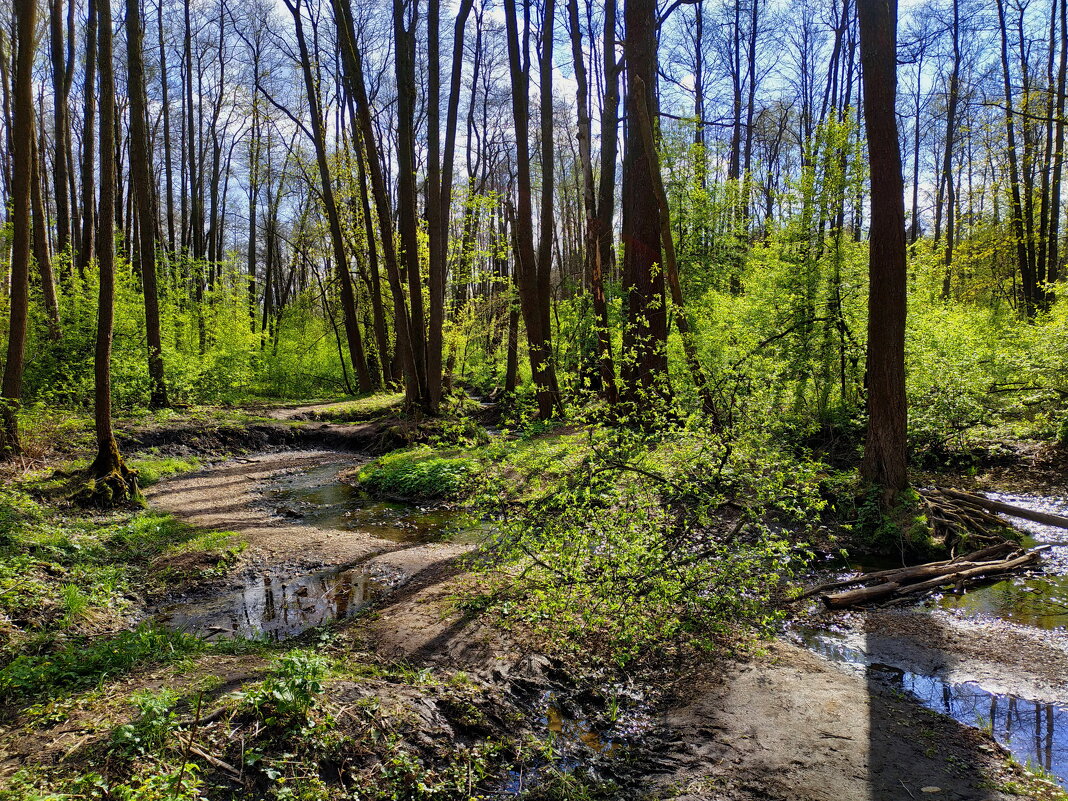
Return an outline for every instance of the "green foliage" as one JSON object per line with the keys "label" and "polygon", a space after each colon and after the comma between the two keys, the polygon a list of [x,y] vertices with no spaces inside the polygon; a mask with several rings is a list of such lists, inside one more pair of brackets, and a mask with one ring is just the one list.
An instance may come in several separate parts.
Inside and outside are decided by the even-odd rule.
{"label": "green foliage", "polygon": [[930,528],[922,510],[920,494],[910,488],[899,493],[891,509],[886,510],[882,502],[882,488],[875,486],[862,487],[856,509],[857,516],[856,529],[863,546],[874,553],[901,555],[924,558],[937,552],[937,544],[932,541]]}
{"label": "green foliage", "polygon": [[739,644],[755,632],[769,631],[778,616],[774,600],[791,568],[790,544],[774,531],[786,526],[804,528],[819,508],[814,471],[792,467],[756,444],[742,450],[706,433],[705,421],[694,420],[691,426],[666,423],[659,430],[593,429],[583,448],[558,442],[534,449],[522,446],[487,478],[479,499],[499,519],[500,535],[488,548],[493,564],[507,571],[497,586],[499,612],[538,631],[552,650],[590,652],[623,665],[672,645],[691,644],[705,649]]}
{"label": "green foliage", "polygon": [[177,720],[176,707],[179,697],[175,691],[165,688],[158,691],[140,691],[131,696],[131,701],[137,708],[139,713],[134,722],[118,727],[113,734],[113,741],[123,749],[141,754],[151,754],[162,750],[176,727]]}
{"label": "green foliage", "polygon": [[468,483],[474,470],[474,462],[468,457],[459,456],[449,457],[440,456],[428,446],[421,446],[386,455],[376,460],[359,472],[358,479],[360,486],[374,495],[402,497],[408,499],[432,500],[454,497],[460,494]]}
{"label": "green foliage", "polygon": [[272,667],[270,675],[259,686],[244,693],[242,697],[245,704],[269,725],[288,726],[304,722],[308,714],[318,701],[323,689],[322,680],[326,674],[328,663],[324,657],[308,651],[294,650],[279,657]]}
{"label": "green foliage", "polygon": [[43,697],[88,687],[106,679],[124,674],[146,663],[170,661],[203,650],[205,643],[194,636],[157,627],[151,624],[142,624],[136,628],[110,637],[73,641],[55,651],[40,655],[22,654],[0,669],[0,701]]}

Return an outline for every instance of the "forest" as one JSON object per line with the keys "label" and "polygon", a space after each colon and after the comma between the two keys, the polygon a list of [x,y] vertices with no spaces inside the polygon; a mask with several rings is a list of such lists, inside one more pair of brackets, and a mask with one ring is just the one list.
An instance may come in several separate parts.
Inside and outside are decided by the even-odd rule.
{"label": "forest", "polygon": [[394,799],[829,801],[1068,799],[1068,303],[1065,299],[1068,0],[122,0],[0,0],[0,365],[0,799]]}

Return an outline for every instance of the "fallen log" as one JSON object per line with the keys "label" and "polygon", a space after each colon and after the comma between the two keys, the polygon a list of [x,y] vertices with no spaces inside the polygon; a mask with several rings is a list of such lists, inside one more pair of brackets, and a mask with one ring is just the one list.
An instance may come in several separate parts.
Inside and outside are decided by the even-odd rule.
{"label": "fallen log", "polygon": [[[953,565],[926,565],[921,567],[944,571],[935,577],[920,582],[886,581],[875,585],[833,594],[821,594],[821,599],[828,608],[840,609],[876,601],[927,591],[949,584],[964,583],[975,579],[1007,572],[1035,561],[1042,552],[1050,546],[1043,546],[1007,559],[979,563],[963,562]],[[918,572],[911,575],[918,576]]]}
{"label": "fallen log", "polygon": [[1028,509],[957,490],[945,488],[942,493],[952,499],[984,509],[1060,528],[1068,529],[1068,518],[1048,513]]}
{"label": "fallen log", "polygon": [[913,571],[923,571],[930,568],[955,565],[967,562],[981,562],[1001,556],[1016,549],[1016,544],[1007,540],[971,553],[950,559],[932,562],[912,567],[893,568],[861,574],[852,578],[821,584],[805,590],[797,599],[802,599],[834,589],[842,588],[874,581],[881,582],[900,581],[907,578]]}

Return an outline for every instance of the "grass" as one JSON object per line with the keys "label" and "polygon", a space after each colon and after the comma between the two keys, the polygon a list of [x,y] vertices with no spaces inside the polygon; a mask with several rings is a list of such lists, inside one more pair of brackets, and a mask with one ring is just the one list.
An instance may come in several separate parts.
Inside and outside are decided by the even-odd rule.
{"label": "grass", "polygon": [[389,454],[379,458],[358,473],[358,480],[361,487],[376,496],[399,497],[415,500],[433,500],[454,498],[463,493],[478,465],[472,457],[465,455],[445,455],[424,445]]}
{"label": "grass", "polygon": [[49,654],[55,645],[72,638],[105,636],[127,627],[126,620],[139,608],[145,597],[177,590],[185,583],[213,574],[232,563],[244,545],[231,533],[198,531],[167,515],[144,510],[127,510],[91,515],[46,505],[33,497],[40,485],[31,480],[26,483],[9,485],[0,489],[0,662],[26,655]]}

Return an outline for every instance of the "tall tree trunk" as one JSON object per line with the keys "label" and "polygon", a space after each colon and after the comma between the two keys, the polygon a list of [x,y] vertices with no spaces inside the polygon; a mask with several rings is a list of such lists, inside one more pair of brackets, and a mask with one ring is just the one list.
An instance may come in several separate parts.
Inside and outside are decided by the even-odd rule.
{"label": "tall tree trunk", "polygon": [[93,485],[89,491],[89,500],[106,505],[125,502],[138,497],[136,476],[125,466],[113,433],[111,414],[111,357],[114,311],[114,234],[113,227],[116,183],[115,136],[116,123],[112,44],[112,21],[110,0],[99,0],[99,53],[100,107],[99,143],[100,161],[100,230],[98,240],[99,297],[94,369],[95,375],[95,403],[94,414],[97,445],[97,455],[90,469]]}
{"label": "tall tree trunk", "polygon": [[0,459],[21,452],[17,419],[17,413],[21,396],[28,317],[31,246],[31,189],[35,131],[33,97],[34,38],[36,23],[36,0],[13,0],[16,48],[13,90],[12,169],[12,244],[10,266],[10,293],[7,353],[4,368],[0,409],[3,424],[0,428]]}
{"label": "tall tree trunk", "polygon": [[93,256],[96,236],[95,160],[95,144],[94,127],[96,108],[96,87],[95,83],[97,55],[96,46],[98,23],[96,7],[96,0],[87,0],[88,10],[86,33],[83,125],[82,137],[81,186],[81,208],[82,216],[80,245],[78,249],[77,264],[79,275],[83,276]]}
{"label": "tall tree trunk", "polygon": [[36,263],[46,315],[49,339],[57,342],[61,337],[61,327],[57,293],[52,260],[49,249],[45,201],[42,195],[43,184],[41,176],[43,140],[40,149],[35,141],[33,165],[31,200],[33,235],[33,256]]}
{"label": "tall tree trunk", "polygon": [[[624,247],[623,284],[625,311],[621,373],[623,378],[622,398],[637,409],[663,390],[667,374],[667,317],[659,215],[652,177],[653,157],[640,133],[640,124],[630,124],[626,130],[622,196],[622,224]],[[624,15],[625,34],[624,49],[628,80],[626,107],[628,118],[636,122],[643,112],[655,119],[658,107],[654,92],[657,60],[655,0],[626,0]]]}
{"label": "tall tree trunk", "polygon": [[366,162],[380,230],[380,239],[386,264],[387,277],[393,299],[396,354],[405,378],[406,396],[410,402],[417,402],[419,391],[415,366],[414,339],[411,319],[405,298],[397,252],[395,248],[392,208],[383,168],[383,159],[379,154],[363,71],[362,58],[356,42],[355,30],[349,0],[331,0],[334,12],[347,88],[356,104],[362,152]]}
{"label": "tall tree trunk", "polygon": [[164,37],[163,12],[163,0],[158,0],[157,29],[160,70],[160,80],[162,96],[162,118],[164,153],[163,173],[165,181],[166,207],[166,225],[168,250],[172,252],[176,251],[175,216],[173,186],[173,172],[169,91],[167,65],[167,58]]}
{"label": "tall tree trunk", "polygon": [[863,81],[863,101],[871,174],[880,178],[872,183],[869,264],[868,342],[867,361],[868,391],[868,429],[860,475],[882,489],[885,506],[907,485],[907,410],[905,390],[906,254],[902,169],[896,117],[896,48],[897,0],[858,0]]}
{"label": "tall tree trunk", "polygon": [[1022,285],[1024,314],[1029,317],[1034,314],[1036,298],[1036,282],[1028,255],[1027,241],[1021,196],[1021,178],[1016,143],[1016,127],[1013,119],[1014,111],[1011,77],[1009,69],[1007,27],[1003,0],[996,0],[998,13],[1001,48],[1001,59],[1005,106],[1004,111],[1009,169],[1010,189],[1010,205],[1011,221],[1016,242],[1017,263]]}
{"label": "tall tree trunk", "polygon": [[138,237],[135,270],[141,277],[146,324],[147,353],[150,388],[149,406],[154,410],[169,406],[165,381],[158,290],[156,254],[156,232],[158,217],[147,118],[147,104],[144,73],[142,16],[138,0],[126,0],[126,20],[129,110],[131,191],[134,195]]}
{"label": "tall tree trunk", "polygon": [[415,77],[415,58],[418,0],[410,0],[411,19],[405,24],[407,0],[393,0],[395,70],[397,87],[397,153],[398,173],[397,224],[401,245],[400,260],[407,276],[411,334],[417,392],[415,401],[427,411],[431,411],[428,398],[426,322],[424,312],[418,242],[418,222],[416,210],[415,113],[416,94]]}
{"label": "tall tree trunk", "polygon": [[[548,418],[561,409],[549,326],[549,295],[541,289],[548,286],[548,274],[542,282],[541,273],[543,262],[534,247],[532,191],[529,149],[530,134],[529,130],[530,0],[522,2],[525,19],[522,43],[519,34],[517,11],[514,3],[505,3],[506,33],[512,88],[511,96],[514,127],[517,145],[516,162],[517,202],[513,230],[517,244],[516,279],[527,336],[530,363],[540,417]],[[544,46],[543,61],[548,53],[549,63],[543,67],[542,74],[551,73],[551,31]],[[551,105],[551,79],[541,86],[543,110],[547,102]],[[551,233],[544,230],[539,250],[548,254]],[[551,143],[544,143],[550,154],[548,165],[543,165],[543,170],[552,170]],[[546,17],[551,20],[553,2],[546,2]],[[548,189],[543,186],[542,191],[551,191],[551,181]]]}
{"label": "tall tree trunk", "polygon": [[[591,286],[597,336],[598,375],[601,393],[609,403],[614,403],[617,395],[611,349],[610,331],[600,265],[600,243],[598,233],[599,224],[597,210],[596,189],[592,161],[592,127],[589,106],[589,87],[578,10],[578,0],[567,0],[575,76],[577,87],[578,130],[577,134],[580,166],[582,175],[583,205],[586,216],[583,251],[585,264],[585,277]],[[608,20],[606,15],[605,25],[614,26],[614,20]]]}
{"label": "tall tree trunk", "polygon": [[953,54],[953,61],[949,78],[946,118],[946,129],[941,179],[944,186],[946,201],[946,241],[944,253],[944,269],[942,297],[947,300],[950,295],[954,246],[956,238],[956,188],[953,170],[953,160],[956,137],[956,120],[959,97],[959,78],[961,61],[960,44],[960,21],[959,0],[953,0],[953,21],[951,31]]}
{"label": "tall tree trunk", "polygon": [[62,255],[69,248],[71,237],[71,222],[69,192],[69,122],[68,102],[69,84],[64,37],[63,14],[63,0],[49,0],[51,60],[54,98],[54,156],[53,181],[55,197],[56,217],[57,251]]}
{"label": "tall tree trunk", "polygon": [[606,383],[606,397],[611,404],[618,398],[611,347],[611,333],[604,283],[605,272],[612,270],[615,258],[614,235],[614,219],[619,117],[619,75],[621,66],[616,61],[617,0],[605,0],[602,42],[603,80],[604,84],[600,125],[600,171],[598,187],[595,233],[597,240],[595,258],[591,266],[590,283],[594,310],[600,330],[598,334],[602,353],[602,375]]}
{"label": "tall tree trunk", "polygon": [[1065,139],[1065,104],[1068,87],[1068,0],[1061,0],[1059,14],[1060,37],[1061,45],[1056,86],[1056,101],[1053,167],[1050,191],[1050,209],[1047,256],[1046,280],[1051,284],[1059,279],[1059,243],[1062,175],[1063,171]]}

